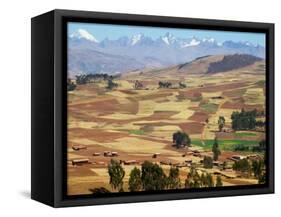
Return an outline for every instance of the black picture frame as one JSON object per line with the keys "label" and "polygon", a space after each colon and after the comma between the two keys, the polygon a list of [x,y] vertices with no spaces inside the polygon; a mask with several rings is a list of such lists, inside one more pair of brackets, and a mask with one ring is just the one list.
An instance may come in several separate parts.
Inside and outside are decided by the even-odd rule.
{"label": "black picture frame", "polygon": [[[32,174],[31,181],[31,198],[54,207],[124,203],[168,200],[198,198],[232,196],[274,193],[274,23],[264,23],[229,21],[200,19],[172,17],[139,15],[95,12],[63,10],[54,10],[45,14],[32,18],[31,38],[32,42],[32,62],[31,66],[32,74],[32,119],[31,170]],[[111,195],[95,197],[91,195],[66,196],[66,175],[67,107],[67,91],[66,87],[67,75],[67,49],[66,24],[70,21],[149,26],[201,29],[231,31],[266,33],[266,103],[267,107],[266,114],[267,119],[266,132],[266,138],[269,143],[267,150],[267,184],[247,186],[181,190],[132,193],[115,193]]]}

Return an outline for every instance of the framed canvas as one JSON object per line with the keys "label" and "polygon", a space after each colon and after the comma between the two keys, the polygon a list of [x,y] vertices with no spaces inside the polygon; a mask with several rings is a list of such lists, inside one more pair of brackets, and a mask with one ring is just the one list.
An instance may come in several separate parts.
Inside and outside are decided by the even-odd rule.
{"label": "framed canvas", "polygon": [[62,10],[55,10],[32,19],[32,198],[36,200],[55,207],[136,202],[274,193],[274,24],[138,15]]}

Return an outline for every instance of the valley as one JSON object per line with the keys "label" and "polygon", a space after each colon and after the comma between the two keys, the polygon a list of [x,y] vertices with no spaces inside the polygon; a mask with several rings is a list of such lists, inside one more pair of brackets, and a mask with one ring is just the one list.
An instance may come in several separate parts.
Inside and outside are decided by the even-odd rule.
{"label": "valley", "polygon": [[[264,60],[257,58],[247,58],[247,64],[224,67],[219,64],[215,65],[213,63],[229,63],[229,59],[222,55],[199,58],[186,64],[174,65],[164,68],[128,71],[110,81],[102,79],[95,79],[83,84],[77,84],[76,80],[72,78],[74,88],[68,91],[68,142],[67,157],[68,195],[87,194],[92,194],[94,189],[104,188],[111,192],[119,191],[111,186],[109,180],[108,167],[112,159],[120,163],[125,172],[123,182],[122,191],[129,191],[129,185],[130,173],[135,167],[141,169],[142,164],[147,161],[160,165],[167,177],[171,167],[178,168],[180,183],[177,188],[185,188],[192,169],[196,170],[200,174],[211,174],[214,183],[218,176],[224,186],[233,186],[258,184],[260,179],[251,172],[235,170],[233,165],[241,160],[246,159],[253,164],[253,160],[264,161],[264,151],[259,150],[260,143],[265,140],[265,130],[263,124],[265,120],[265,65]],[[232,116],[235,111],[239,117],[241,111],[250,112],[255,110],[256,120],[261,124],[249,129],[233,128],[233,120]],[[190,144],[183,147],[176,147],[172,137],[177,131],[187,134],[190,139]],[[207,157],[213,158],[213,144],[216,139],[220,152],[218,159],[212,160],[212,166],[206,166],[204,162]],[[221,116],[224,120],[220,125]],[[234,55],[229,58],[239,58]]]}

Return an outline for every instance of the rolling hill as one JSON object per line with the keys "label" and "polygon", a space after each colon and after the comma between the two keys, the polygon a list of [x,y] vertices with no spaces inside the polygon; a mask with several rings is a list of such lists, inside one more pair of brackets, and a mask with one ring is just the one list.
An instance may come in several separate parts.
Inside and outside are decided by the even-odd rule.
{"label": "rolling hill", "polygon": [[236,70],[248,71],[246,70],[251,71],[251,73],[265,73],[265,64],[264,59],[254,56],[246,54],[235,54],[231,55],[210,55],[197,58],[195,60],[182,64],[176,65],[169,67],[160,69],[132,71],[125,74],[122,76],[133,77],[139,74],[144,77],[148,77],[153,76],[151,77],[172,76],[170,77],[177,76],[196,75],[207,76],[218,73],[240,72]]}

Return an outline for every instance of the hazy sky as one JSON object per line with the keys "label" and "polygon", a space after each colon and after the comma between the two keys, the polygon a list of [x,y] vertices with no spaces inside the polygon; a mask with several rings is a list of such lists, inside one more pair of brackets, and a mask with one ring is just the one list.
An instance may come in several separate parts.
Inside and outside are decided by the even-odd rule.
{"label": "hazy sky", "polygon": [[79,29],[83,29],[89,32],[99,41],[103,40],[105,38],[112,39],[116,39],[123,36],[131,37],[134,35],[141,33],[154,39],[164,35],[168,32],[179,38],[189,38],[194,36],[200,39],[207,38],[213,38],[219,42],[223,42],[229,40],[236,41],[234,42],[243,41],[247,41],[254,44],[254,45],[258,44],[265,47],[265,34],[261,33],[232,32],[226,31],[197,30],[160,27],[150,27],[138,26],[118,25],[89,23],[85,23],[69,22],[68,25],[68,35],[70,35],[74,32]]}

